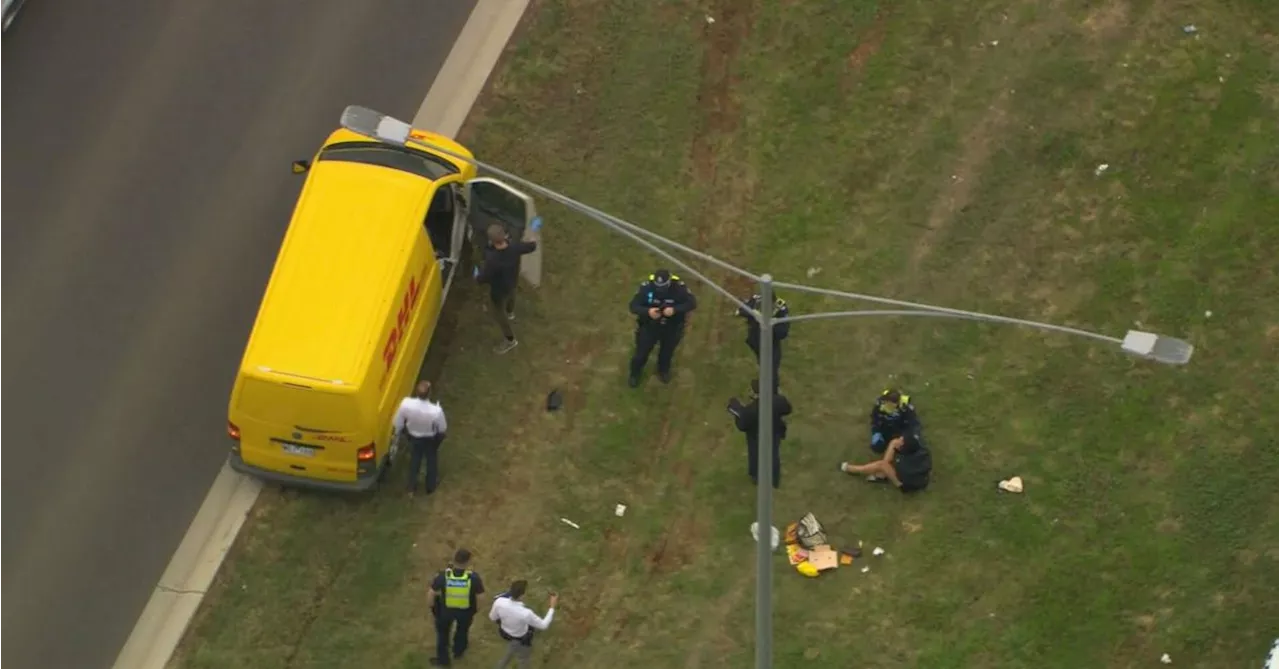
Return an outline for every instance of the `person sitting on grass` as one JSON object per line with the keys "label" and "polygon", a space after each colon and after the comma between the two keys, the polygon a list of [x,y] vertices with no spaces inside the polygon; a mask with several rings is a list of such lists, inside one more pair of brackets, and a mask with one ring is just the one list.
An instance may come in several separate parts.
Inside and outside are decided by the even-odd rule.
{"label": "person sitting on grass", "polygon": [[890,440],[882,458],[862,465],[856,465],[845,462],[840,463],[840,471],[854,475],[867,475],[869,480],[887,480],[904,493],[914,492],[925,489],[929,482],[932,465],[930,452],[918,433],[910,432]]}

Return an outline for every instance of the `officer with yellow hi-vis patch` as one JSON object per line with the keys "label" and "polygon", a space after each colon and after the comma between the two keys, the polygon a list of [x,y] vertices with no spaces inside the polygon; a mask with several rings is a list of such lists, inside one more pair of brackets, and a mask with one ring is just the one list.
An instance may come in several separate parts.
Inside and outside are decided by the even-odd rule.
{"label": "officer with yellow hi-vis patch", "polygon": [[677,276],[664,269],[659,269],[648,277],[640,286],[630,303],[629,308],[638,320],[635,338],[635,351],[630,364],[629,385],[634,388],[640,384],[640,376],[655,345],[659,347],[657,367],[660,378],[664,384],[670,381],[670,369],[674,353],[682,337],[687,315],[697,307],[696,300],[683,281]]}
{"label": "officer with yellow hi-vis patch", "polygon": [[431,584],[428,596],[428,606],[435,618],[437,644],[435,657],[429,659],[432,666],[449,666],[452,659],[461,659],[468,648],[469,632],[477,607],[477,597],[485,592],[484,585],[480,575],[468,567],[471,555],[467,549],[459,549],[446,569],[436,575]]}
{"label": "officer with yellow hi-vis patch", "polygon": [[918,416],[909,396],[896,389],[891,388],[883,391],[871,410],[870,419],[871,436],[870,447],[873,452],[883,455],[890,441],[907,434],[918,434],[922,429]]}

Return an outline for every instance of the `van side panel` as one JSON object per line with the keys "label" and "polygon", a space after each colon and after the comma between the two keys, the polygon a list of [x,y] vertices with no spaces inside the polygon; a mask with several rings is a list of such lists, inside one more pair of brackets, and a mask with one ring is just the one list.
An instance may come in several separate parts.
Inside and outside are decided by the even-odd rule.
{"label": "van side panel", "polygon": [[407,273],[400,291],[401,301],[388,323],[372,371],[376,384],[367,384],[378,389],[375,412],[381,425],[376,429],[379,458],[387,453],[394,415],[401,400],[410,394],[415,384],[440,311],[442,291],[442,273],[424,227],[420,226],[420,231],[415,240],[410,262],[411,273]]}

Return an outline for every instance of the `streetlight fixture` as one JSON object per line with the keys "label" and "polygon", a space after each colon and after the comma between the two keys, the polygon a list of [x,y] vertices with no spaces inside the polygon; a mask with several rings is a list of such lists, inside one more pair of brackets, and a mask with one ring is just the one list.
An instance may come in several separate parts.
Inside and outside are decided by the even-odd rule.
{"label": "streetlight fixture", "polygon": [[[1122,338],[1059,325],[789,283],[775,282],[770,274],[757,275],[611,215],[507,171],[414,136],[412,125],[365,107],[348,106],[341,117],[341,126],[353,132],[398,146],[414,145],[467,162],[574,210],[635,241],[721,294],[739,307],[744,307],[760,326],[761,336],[758,360],[759,387],[758,470],[760,483],[757,487],[756,669],[770,669],[772,654],[772,485],[773,410],[776,380],[773,373],[773,329],[776,324],[821,319],[863,317],[940,317],[1020,326],[1092,339],[1116,346],[1121,351],[1159,364],[1182,365],[1190,361],[1195,348],[1187,341],[1133,329]],[[900,309],[820,312],[773,318],[775,288],[894,306]],[[663,245],[757,282],[760,309],[751,309],[741,299],[656,244]]]}

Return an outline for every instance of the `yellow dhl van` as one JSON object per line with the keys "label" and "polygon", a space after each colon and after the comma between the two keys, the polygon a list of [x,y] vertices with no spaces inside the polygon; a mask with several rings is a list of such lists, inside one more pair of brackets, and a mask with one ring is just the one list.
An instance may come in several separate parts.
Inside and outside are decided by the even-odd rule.
{"label": "yellow dhl van", "polygon": [[[532,199],[496,180],[476,177],[474,165],[411,142],[426,142],[469,157],[467,149],[435,133],[412,130],[410,143],[397,145],[342,128],[332,133],[312,160],[294,162],[294,172],[308,174],[268,284],[230,396],[227,431],[233,442],[228,464],[237,471],[274,482],[340,490],[364,490],[376,485],[393,461],[392,418],[399,404],[414,385],[467,239],[496,221],[505,225],[514,240],[536,238]],[[521,269],[525,277],[536,284],[539,277]]]}

